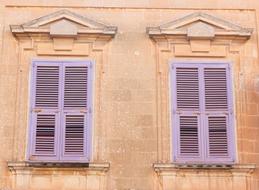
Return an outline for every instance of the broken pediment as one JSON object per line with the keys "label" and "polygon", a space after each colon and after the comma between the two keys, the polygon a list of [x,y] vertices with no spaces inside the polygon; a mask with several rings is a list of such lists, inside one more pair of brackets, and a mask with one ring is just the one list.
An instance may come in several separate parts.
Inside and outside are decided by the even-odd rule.
{"label": "broken pediment", "polygon": [[235,24],[231,23],[227,21],[210,15],[205,13],[197,12],[199,13],[194,13],[173,21],[157,27],[148,27],[147,32],[150,37],[170,35],[181,36],[185,36],[189,39],[212,39],[217,36],[226,36],[238,38],[237,37],[248,39],[252,33],[252,29],[244,28]]}
{"label": "broken pediment", "polygon": [[10,27],[12,32],[15,36],[22,35],[28,35],[34,33],[46,33],[51,36],[68,37],[74,37],[80,34],[90,34],[105,35],[114,36],[117,31],[117,27],[106,25],[102,23],[92,20],[67,10],[61,10],[50,14],[20,25],[11,25]]}

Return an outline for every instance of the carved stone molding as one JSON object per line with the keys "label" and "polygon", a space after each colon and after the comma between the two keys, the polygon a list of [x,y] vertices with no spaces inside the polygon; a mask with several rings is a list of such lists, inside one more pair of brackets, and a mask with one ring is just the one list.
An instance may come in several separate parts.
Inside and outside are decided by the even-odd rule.
{"label": "carved stone molding", "polygon": [[12,184],[12,189],[38,189],[41,183],[46,187],[57,189],[57,186],[62,189],[62,186],[66,186],[66,189],[75,189],[73,188],[82,189],[94,189],[103,190],[107,189],[107,180],[108,172],[110,167],[109,163],[39,163],[17,162],[8,162],[7,164],[11,174]]}
{"label": "carved stone molding", "polygon": [[179,164],[168,164],[154,164],[153,167],[157,177],[157,182],[161,185],[161,189],[165,190],[178,189],[183,187],[188,187],[188,189],[227,189],[236,190],[234,189],[251,190],[248,184],[252,184],[252,177],[256,167],[254,164],[245,164],[223,165],[205,165],[199,164],[195,165],[185,164],[177,165]]}
{"label": "carved stone molding", "polygon": [[[113,38],[117,32],[117,27],[104,24],[87,18],[67,10],[62,10],[50,14],[28,22],[20,25],[10,25],[10,29],[13,34],[22,44],[26,44],[24,48],[36,50],[37,55],[58,55],[81,56],[89,56],[91,50],[97,42],[106,42]],[[105,43],[101,44],[105,46]]]}
{"label": "carved stone molding", "polygon": [[39,163],[19,162],[8,162],[8,167],[12,174],[18,175],[27,174],[29,175],[34,174],[45,174],[43,173],[50,174],[60,172],[66,172],[69,174],[75,172],[79,172],[86,175],[89,174],[103,174],[107,172],[108,172],[110,165],[109,163],[62,163]]}
{"label": "carved stone molding", "polygon": [[178,173],[183,173],[190,174],[199,172],[214,173],[222,173],[223,176],[224,172],[226,174],[231,174],[235,175],[237,173],[244,175],[244,176],[252,174],[255,170],[257,165],[253,164],[242,164],[226,165],[218,164],[220,165],[213,164],[215,165],[197,164],[154,164],[153,166],[154,170],[157,174],[161,175],[168,174],[175,175]]}
{"label": "carved stone molding", "polygon": [[227,57],[227,48],[229,48],[229,51],[239,51],[240,45],[250,38],[253,30],[248,28],[244,28],[240,26],[234,24],[222,19],[201,12],[197,12],[186,16],[163,25],[156,27],[147,27],[147,33],[151,39],[157,42],[157,46],[161,47],[161,42],[166,42],[168,51],[173,51],[175,57]]}
{"label": "carved stone molding", "polygon": [[61,10],[28,22],[21,25],[12,25],[10,26],[12,33],[16,36],[23,35],[21,34],[26,34],[30,35],[32,33],[48,33],[52,36],[70,36],[75,37],[80,34],[92,34],[107,35],[114,36],[117,31],[117,27],[105,25],[105,24],[92,20],[72,12],[67,10]]}
{"label": "carved stone molding", "polygon": [[156,38],[158,36],[162,36],[166,37],[171,36],[183,36],[189,39],[212,39],[218,36],[227,36],[236,38],[238,37],[246,39],[250,38],[252,33],[252,29],[244,28],[234,24],[227,21],[201,12],[197,12],[186,16],[163,25],[156,27],[148,27],[147,30],[148,35],[152,38]]}

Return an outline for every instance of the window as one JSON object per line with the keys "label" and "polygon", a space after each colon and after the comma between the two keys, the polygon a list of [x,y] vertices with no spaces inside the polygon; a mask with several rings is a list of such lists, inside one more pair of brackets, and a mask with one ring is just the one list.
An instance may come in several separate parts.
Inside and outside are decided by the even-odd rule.
{"label": "window", "polygon": [[172,90],[172,123],[174,138],[174,159],[176,162],[205,163],[229,163],[234,162],[234,134],[232,98],[231,83],[231,72],[230,65],[226,63],[202,63],[198,64],[194,63],[174,63],[171,68],[172,70],[172,76],[171,78],[173,87]]}
{"label": "window", "polygon": [[29,156],[29,161],[77,161],[85,162],[89,161],[91,138],[91,99],[92,71],[91,67],[92,63],[88,61],[84,62],[54,62],[34,61],[32,71],[31,102],[30,125]]}

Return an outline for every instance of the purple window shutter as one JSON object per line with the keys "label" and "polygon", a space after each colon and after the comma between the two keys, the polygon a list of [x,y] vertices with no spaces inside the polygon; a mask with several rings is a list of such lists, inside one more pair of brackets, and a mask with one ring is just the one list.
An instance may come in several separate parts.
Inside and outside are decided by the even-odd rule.
{"label": "purple window shutter", "polygon": [[206,158],[208,161],[221,162],[233,162],[234,157],[233,156],[233,130],[232,117],[233,119],[232,110],[232,99],[230,77],[229,66],[226,64],[220,65],[214,64],[216,65],[204,66],[204,80],[205,100],[205,104],[206,124],[205,126],[208,137],[207,138],[207,153]]}
{"label": "purple window shutter", "polygon": [[41,65],[35,65],[36,69],[36,78],[35,97],[35,107],[40,108],[50,109],[51,108],[58,108],[59,90],[59,66]]}
{"label": "purple window shutter", "polygon": [[199,157],[200,154],[199,149],[199,125],[198,118],[197,116],[189,115],[190,116],[184,115],[180,115],[179,120],[179,127],[180,133],[179,131],[180,144],[179,142],[180,148],[180,155],[183,157]]}
{"label": "purple window shutter", "polygon": [[199,160],[201,156],[200,130],[200,117],[197,113],[199,112],[200,108],[200,97],[199,68],[196,66],[187,66],[184,64],[173,64],[173,77],[172,81],[173,85],[173,118],[175,130],[174,131],[176,141],[175,152],[176,157],[175,160],[181,162]]}
{"label": "purple window shutter", "polygon": [[78,65],[74,64],[68,65],[66,63],[64,70],[64,76],[65,74],[64,81],[64,109],[70,110],[70,109],[74,110],[86,109],[87,107],[87,91],[88,69],[87,65]]}
{"label": "purple window shutter", "polygon": [[58,159],[58,148],[57,144],[58,140],[58,132],[59,114],[57,113],[59,105],[60,87],[60,68],[58,64],[54,63],[50,65],[40,62],[33,62],[32,93],[32,97],[31,124],[30,129],[31,133],[30,138],[30,151],[29,160],[34,161],[40,160],[44,160],[49,161]]}
{"label": "purple window shutter", "polygon": [[235,154],[234,149],[233,111],[230,69],[229,65],[225,63],[196,63],[177,63],[172,65],[172,82],[173,86],[172,90],[173,104],[172,102],[173,113],[172,122],[173,120],[174,148],[174,160],[178,162],[194,162],[217,163],[233,163]]}
{"label": "purple window shutter", "polygon": [[89,102],[89,87],[90,73],[89,75],[90,63],[88,62],[86,63],[65,63],[63,68],[64,76],[63,80],[64,80],[63,90],[64,94],[63,103],[63,109],[64,113],[63,118],[63,132],[62,155],[62,160],[73,161],[84,161],[89,160],[89,156],[88,145],[90,140],[88,137],[90,121],[89,111],[90,107]]}
{"label": "purple window shutter", "polygon": [[205,98],[205,109],[208,110],[217,110],[221,111],[228,110],[228,100],[227,81],[227,68],[221,68],[215,67],[217,68],[213,68],[209,67],[211,68],[204,68]]}
{"label": "purple window shutter", "polygon": [[54,155],[55,153],[55,141],[56,121],[56,115],[51,113],[47,114],[46,113],[44,114],[36,114],[36,123],[35,142],[35,153],[38,154]]}
{"label": "purple window shutter", "polygon": [[177,107],[178,109],[189,110],[199,110],[199,72],[198,68],[178,67],[176,69],[176,77],[177,101]]}
{"label": "purple window shutter", "polygon": [[209,155],[213,157],[228,157],[228,146],[227,127],[227,117],[225,116],[209,116],[207,120],[208,128],[208,138],[209,140],[208,145],[209,151]]}

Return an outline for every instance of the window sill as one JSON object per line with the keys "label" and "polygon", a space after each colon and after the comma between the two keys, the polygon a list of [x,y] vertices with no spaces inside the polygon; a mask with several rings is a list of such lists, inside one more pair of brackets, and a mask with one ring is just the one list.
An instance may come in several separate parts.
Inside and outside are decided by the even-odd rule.
{"label": "window sill", "polygon": [[156,163],[154,164],[153,165],[154,171],[160,175],[176,175],[179,173],[198,173],[202,174],[215,173],[219,173],[222,175],[230,175],[228,174],[234,175],[238,174],[239,175],[244,175],[246,176],[252,174],[256,168],[256,164],[236,164],[230,165],[232,164],[227,165],[223,164],[172,164]]}
{"label": "window sill", "polygon": [[33,163],[29,162],[8,162],[7,164],[10,171],[14,174],[39,174],[37,173],[44,174],[42,173],[48,174],[52,174],[57,172],[61,172],[64,173],[64,172],[73,173],[75,172],[87,175],[88,174],[100,174],[108,172],[110,165],[109,163],[51,163],[37,162]]}

